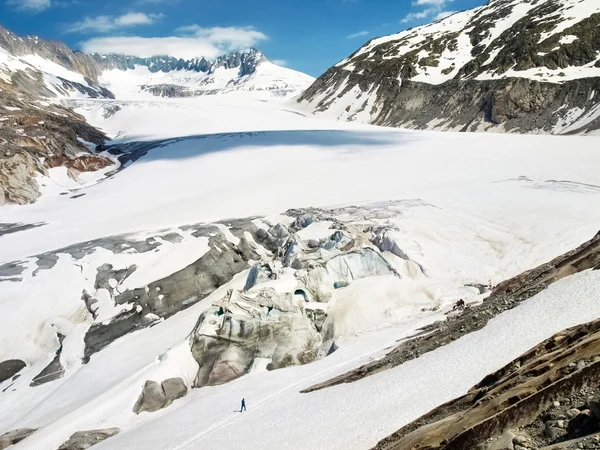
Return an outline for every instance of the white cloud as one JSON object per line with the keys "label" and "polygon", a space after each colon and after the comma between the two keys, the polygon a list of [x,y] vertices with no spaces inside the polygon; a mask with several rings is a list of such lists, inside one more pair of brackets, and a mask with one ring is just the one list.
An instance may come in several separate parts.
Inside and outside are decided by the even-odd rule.
{"label": "white cloud", "polygon": [[180,36],[156,37],[149,38],[141,37],[110,37],[94,38],[81,43],[82,51],[93,53],[112,53],[125,54],[143,57],[147,57],[159,55],[168,55],[183,58],[190,58],[203,56],[209,59],[234,51],[246,49],[254,46],[259,42],[269,39],[266,35],[252,27],[219,27],[207,28],[196,25],[179,28]]}
{"label": "white cloud", "polygon": [[429,8],[422,11],[407,14],[401,21],[401,23],[408,23],[421,20],[426,19],[434,14],[434,13],[433,9]]}
{"label": "white cloud", "polygon": [[413,1],[413,5],[418,6],[424,6],[422,5],[433,6],[439,8],[443,7],[452,0],[415,0],[417,1]]}
{"label": "white cloud", "polygon": [[276,59],[271,61],[273,64],[284,67],[287,67],[288,63],[286,60],[278,59]]}
{"label": "white cloud", "polygon": [[110,16],[104,15],[93,17],[85,17],[82,21],[69,25],[64,32],[71,33],[83,33],[94,32],[103,33],[129,27],[152,24],[164,17],[164,14],[148,14],[142,13],[130,12],[120,16]]}
{"label": "white cloud", "polygon": [[51,0],[8,0],[7,4],[12,7],[25,11],[32,12],[39,12],[48,8],[52,7]]}
{"label": "white cloud", "polygon": [[407,14],[400,22],[404,24],[420,21],[429,20],[438,20],[446,17],[454,13],[454,11],[446,11],[445,7],[454,0],[413,0],[412,5],[416,7],[424,7],[424,9]]}
{"label": "white cloud", "polygon": [[259,42],[268,39],[266,35],[252,27],[215,27],[207,28],[196,24],[179,28],[175,31],[180,33],[185,37],[193,37],[198,39],[207,41],[217,46],[224,46],[236,49],[250,47]]}
{"label": "white cloud", "polygon": [[352,39],[366,36],[370,34],[369,31],[359,31],[361,32],[354,33],[347,36],[348,39]]}
{"label": "white cloud", "polygon": [[440,20],[450,16],[456,13],[458,11],[441,11],[435,16],[434,20]]}

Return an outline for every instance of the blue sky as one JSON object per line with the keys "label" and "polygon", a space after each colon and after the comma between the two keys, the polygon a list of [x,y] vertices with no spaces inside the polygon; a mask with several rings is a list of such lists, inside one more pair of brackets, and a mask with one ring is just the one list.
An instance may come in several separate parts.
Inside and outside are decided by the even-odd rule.
{"label": "blue sky", "polygon": [[149,56],[153,53],[168,54],[179,57],[204,56],[211,58],[224,53],[253,46],[262,50],[269,58],[294,69],[316,76],[354,51],[370,38],[394,33],[406,28],[428,22],[451,12],[467,9],[483,4],[486,0],[0,0],[0,24],[19,34],[34,34],[44,38],[64,41],[73,48],[104,53],[115,52]]}

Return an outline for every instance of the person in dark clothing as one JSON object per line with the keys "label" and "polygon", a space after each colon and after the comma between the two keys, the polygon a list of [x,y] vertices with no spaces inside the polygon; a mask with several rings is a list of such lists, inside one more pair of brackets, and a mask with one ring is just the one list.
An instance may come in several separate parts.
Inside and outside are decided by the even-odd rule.
{"label": "person in dark clothing", "polygon": [[453,306],[452,311],[464,311],[466,308],[466,304],[464,300],[462,299],[461,299]]}
{"label": "person in dark clothing", "polygon": [[240,412],[246,411],[246,406],[245,399],[244,397],[241,401],[241,405]]}

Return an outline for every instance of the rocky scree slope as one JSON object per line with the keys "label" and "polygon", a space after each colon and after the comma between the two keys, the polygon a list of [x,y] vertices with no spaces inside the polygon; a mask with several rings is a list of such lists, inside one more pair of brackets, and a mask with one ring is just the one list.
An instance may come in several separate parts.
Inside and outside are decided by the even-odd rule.
{"label": "rocky scree slope", "polygon": [[88,56],[72,51],[60,42],[47,41],[34,37],[22,38],[0,26],[0,204],[25,204],[35,202],[40,196],[40,180],[48,178],[50,168],[63,167],[76,186],[80,173],[97,171],[115,164],[112,159],[94,153],[89,149],[104,142],[108,139],[104,134],[88,124],[83,117],[60,105],[59,99],[74,96],[113,98],[112,93],[97,84],[99,69]]}
{"label": "rocky scree slope", "polygon": [[41,196],[39,177],[47,177],[51,168],[64,167],[68,176],[73,180],[78,180],[78,176],[83,172],[91,172],[106,168],[114,164],[112,159],[93,153],[81,140],[94,144],[102,144],[107,138],[104,134],[88,124],[83,117],[58,104],[39,102],[37,97],[0,79],[0,206],[7,204],[25,204],[34,202]]}
{"label": "rocky scree slope", "polygon": [[594,0],[491,0],[484,6],[455,14],[432,24],[407,30],[398,34],[371,40],[352,55],[331,68],[303,93],[299,100],[317,114],[328,114],[344,120],[356,120],[380,125],[411,128],[470,131],[494,130],[515,132],[550,133],[586,133],[600,128],[600,4]]}

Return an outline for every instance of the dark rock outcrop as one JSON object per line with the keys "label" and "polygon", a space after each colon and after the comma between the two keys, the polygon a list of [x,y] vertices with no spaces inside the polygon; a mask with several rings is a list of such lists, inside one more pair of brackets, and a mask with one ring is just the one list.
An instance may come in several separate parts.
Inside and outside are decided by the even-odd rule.
{"label": "dark rock outcrop", "polygon": [[142,412],[155,412],[165,407],[167,403],[167,399],[165,393],[161,384],[150,380],[145,383],[141,394],[133,409],[134,413],[138,414]]}
{"label": "dark rock outcrop", "polygon": [[142,412],[154,412],[159,410],[168,406],[176,400],[187,395],[188,389],[183,379],[179,378],[172,378],[166,380],[161,383],[149,380],[144,385],[142,392],[133,409],[134,413],[138,414]]}
{"label": "dark rock outcrop", "polygon": [[24,368],[26,367],[26,362],[16,359],[11,359],[13,360],[8,360],[0,362],[0,383],[1,383],[13,377]]}
{"label": "dark rock outcrop", "polygon": [[40,195],[39,187],[35,179],[38,174],[47,174],[48,169],[61,165],[67,167],[69,175],[75,179],[79,173],[99,170],[115,163],[110,159],[90,153],[89,149],[77,139],[80,138],[95,144],[101,144],[107,139],[105,135],[88,124],[83,117],[60,105],[52,104],[42,107],[37,104],[38,97],[0,79],[0,104],[11,109],[0,107],[0,114],[5,120],[0,121],[0,206],[6,203],[13,204],[25,204],[34,202]]}
{"label": "dark rock outcrop", "polygon": [[504,434],[512,432],[513,437],[510,448],[544,448],[553,444],[565,443],[565,448],[570,448],[573,440],[600,433],[600,416],[596,407],[600,381],[600,319],[592,322],[563,331],[550,338],[493,374],[489,375],[462,397],[441,406],[380,442],[376,448],[383,450],[406,450],[419,448],[452,450],[489,449],[498,448],[496,443]]}
{"label": "dark rock outcrop", "polygon": [[212,61],[207,60],[203,57],[189,59],[187,60],[170,56],[156,56],[144,58],[115,54],[101,55],[95,54],[89,55],[100,69],[108,69],[131,70],[138,66],[142,66],[147,67],[150,72],[155,73],[159,72],[184,71],[202,72],[208,74],[213,74],[217,69],[222,68],[229,69],[238,68],[240,77],[254,73],[258,64],[266,59],[264,55],[257,49],[252,48],[247,51],[239,52],[235,52],[228,55],[221,56]]}
{"label": "dark rock outcrop", "polygon": [[22,441],[32,434],[37,430],[35,429],[17,429],[4,434],[0,435],[0,450],[3,450]]}
{"label": "dark rock outcrop", "polygon": [[[372,95],[376,96],[378,106],[371,123],[384,126],[424,129],[432,127],[431,123],[437,123],[434,128],[468,131],[481,131],[502,125],[504,131],[525,133],[542,131],[552,133],[558,123],[568,123],[570,109],[579,108],[583,117],[597,105],[594,94],[600,89],[600,77],[567,81],[560,84],[520,78],[506,78],[498,80],[451,80],[439,85],[434,85],[407,80],[400,84],[395,80],[386,78],[378,81],[378,86]],[[302,94],[301,101],[311,101],[325,90],[337,85],[355,86],[363,83],[362,75],[356,75],[334,67],[327,72]],[[581,126],[569,129],[568,133],[586,133],[600,128],[600,117]],[[316,111],[325,111],[338,100],[334,97],[327,97],[315,105]]]}
{"label": "dark rock outcrop", "polygon": [[74,433],[69,440],[63,443],[57,450],[85,450],[105,440],[118,434],[121,430],[118,428],[109,428],[107,429],[82,431]]}
{"label": "dark rock outcrop", "polygon": [[39,374],[35,376],[30,384],[33,387],[37,386],[62,378],[64,375],[64,368],[61,363],[60,358],[63,349],[62,344],[64,336],[58,333],[57,339],[58,337],[59,346],[53,359]]}

